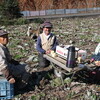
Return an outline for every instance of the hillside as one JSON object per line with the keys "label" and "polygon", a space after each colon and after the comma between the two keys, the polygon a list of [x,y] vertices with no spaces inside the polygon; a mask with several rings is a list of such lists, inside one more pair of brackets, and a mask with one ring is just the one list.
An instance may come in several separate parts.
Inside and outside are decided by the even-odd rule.
{"label": "hillside", "polygon": [[43,0],[18,0],[20,8],[21,8],[21,11],[27,11],[25,10],[33,11],[40,10],[55,9],[63,9],[78,8],[89,8],[96,7],[100,7],[100,0],[45,0],[47,1]]}

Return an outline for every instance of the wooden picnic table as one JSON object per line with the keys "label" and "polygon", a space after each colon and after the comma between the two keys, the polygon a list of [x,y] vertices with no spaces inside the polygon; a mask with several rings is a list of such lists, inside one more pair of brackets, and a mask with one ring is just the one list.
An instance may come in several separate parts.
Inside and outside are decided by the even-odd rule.
{"label": "wooden picnic table", "polygon": [[68,68],[66,65],[66,59],[62,59],[64,58],[58,56],[54,57],[53,58],[51,54],[44,54],[44,58],[45,58],[54,64],[58,66],[58,67],[63,69],[68,72],[73,72],[81,70],[85,68],[88,69],[92,70],[93,67],[94,69],[94,65],[93,64],[89,65],[86,65],[86,66],[83,64],[84,67],[80,67],[77,65],[76,67],[72,68]]}

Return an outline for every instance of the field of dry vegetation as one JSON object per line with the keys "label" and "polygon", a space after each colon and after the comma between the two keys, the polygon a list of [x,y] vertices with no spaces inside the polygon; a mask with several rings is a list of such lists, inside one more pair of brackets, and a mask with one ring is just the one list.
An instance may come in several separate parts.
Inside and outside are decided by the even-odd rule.
{"label": "field of dry vegetation", "polygon": [[[58,78],[55,76],[51,67],[49,68],[39,68],[37,64],[37,66],[34,65],[38,62],[37,56],[37,52],[34,46],[35,41],[26,35],[26,34],[28,26],[32,26],[35,29],[37,29],[40,24],[39,22],[39,20],[37,24],[37,22],[38,19],[34,20],[29,24],[22,25],[4,26],[0,26],[10,32],[9,39],[10,39],[9,42],[8,46],[12,55],[15,59],[25,63],[28,63],[32,69],[33,73],[33,86],[31,85],[33,87],[33,91],[31,88],[31,91],[20,94],[21,92],[20,90],[19,94],[12,100],[99,100],[100,98],[100,80],[98,76],[100,76],[99,69],[95,71],[96,73],[97,74],[93,74],[92,71],[83,71],[79,73],[79,76],[74,76],[78,79],[71,81],[71,76],[66,76],[63,80],[62,78]],[[74,40],[76,46],[82,49],[87,50],[88,54],[87,53],[87,57],[89,60],[91,56],[95,49],[95,48],[100,41],[100,16],[90,16],[88,17],[81,17],[67,18],[47,19],[50,20],[53,24],[53,28],[52,32],[56,35],[59,42],[59,44],[69,44],[70,39],[71,40]],[[42,19],[40,20],[44,20],[46,19]]]}

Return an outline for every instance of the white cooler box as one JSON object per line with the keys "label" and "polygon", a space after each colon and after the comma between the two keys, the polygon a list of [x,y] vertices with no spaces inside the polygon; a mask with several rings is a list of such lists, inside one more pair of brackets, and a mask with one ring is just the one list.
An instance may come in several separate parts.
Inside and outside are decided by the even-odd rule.
{"label": "white cooler box", "polygon": [[[68,47],[69,49],[70,45],[66,45],[64,46],[57,46],[56,49],[56,53],[62,57],[66,59],[67,59],[68,51]],[[75,47],[76,53],[76,58],[79,57],[83,58],[81,59],[84,60],[86,59],[87,51],[85,50],[80,50],[79,48]],[[78,54],[78,55],[77,56],[77,54]]]}

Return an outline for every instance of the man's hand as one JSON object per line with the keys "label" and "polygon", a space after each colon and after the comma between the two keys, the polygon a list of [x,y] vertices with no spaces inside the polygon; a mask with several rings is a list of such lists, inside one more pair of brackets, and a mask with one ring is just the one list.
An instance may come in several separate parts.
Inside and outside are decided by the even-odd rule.
{"label": "man's hand", "polygon": [[46,54],[50,54],[51,52],[51,50],[47,50],[46,53]]}
{"label": "man's hand", "polygon": [[10,84],[11,82],[11,84],[15,83],[15,79],[13,78],[12,77],[9,81]]}
{"label": "man's hand", "polygon": [[95,65],[97,66],[100,66],[100,61],[95,61]]}

